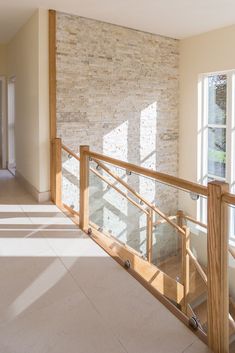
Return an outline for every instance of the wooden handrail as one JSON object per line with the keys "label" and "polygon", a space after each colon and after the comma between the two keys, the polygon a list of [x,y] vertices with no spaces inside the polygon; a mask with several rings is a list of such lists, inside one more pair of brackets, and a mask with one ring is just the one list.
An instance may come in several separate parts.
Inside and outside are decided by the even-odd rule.
{"label": "wooden handrail", "polygon": [[187,249],[187,252],[190,257],[190,258],[193,262],[198,271],[202,278],[206,285],[207,283],[207,276],[199,263],[197,259],[194,255],[190,249]]}
{"label": "wooden handrail", "polygon": [[148,212],[147,210],[132,199],[117,187],[113,184],[106,178],[96,171],[95,169],[91,168],[90,169],[91,171],[106,183],[120,194],[124,197],[135,206],[140,209],[140,210],[146,214],[148,214]]}
{"label": "wooden handrail", "polygon": [[63,150],[64,150],[70,155],[79,161],[80,161],[80,157],[76,154],[70,149],[66,146],[63,144],[61,145],[63,146],[61,146]]}
{"label": "wooden handrail", "polygon": [[201,185],[173,176],[168,175],[163,173],[152,170],[139,166],[123,161],[104,155],[90,151],[85,153],[93,159],[100,160],[110,164],[115,165],[133,172],[139,174],[152,178],[169,185],[173,186],[192,192],[205,196],[209,195],[208,194],[208,190],[206,186]]}
{"label": "wooden handrail", "polygon": [[[124,186],[135,196],[139,199],[149,207],[161,216],[164,220],[170,224],[175,228],[183,235],[185,234],[182,228],[181,229],[178,225],[171,221],[171,219],[167,216],[155,206],[149,202],[149,201],[144,198],[137,192],[124,181],[120,178],[102,163],[99,161],[93,158],[94,161],[103,169],[116,180]],[[80,162],[80,159],[74,152],[64,145],[62,143],[62,148]],[[119,192],[120,190],[106,180],[105,180],[111,187],[115,188],[115,190]],[[100,174],[99,173],[97,174],[93,168],[90,168],[90,170],[101,178],[102,178]],[[130,198],[129,197],[129,201],[133,203],[134,201]],[[122,193],[123,196],[126,195],[125,193]],[[137,205],[137,203],[134,204]]]}
{"label": "wooden handrail", "polygon": [[138,198],[150,208],[157,213],[170,224],[176,229],[183,235],[185,235],[185,234],[184,230],[175,223],[167,216],[154,205],[144,198],[124,181],[114,173],[106,166],[95,158],[92,159],[111,176],[130,191],[132,194]]}
{"label": "wooden handrail", "polygon": [[[159,220],[153,223],[153,226],[155,226],[167,223],[167,220],[163,219],[159,219]],[[168,216],[168,219],[173,220],[173,219],[177,219],[177,216]]]}
{"label": "wooden handrail", "polygon": [[235,195],[230,193],[224,193],[222,196],[222,201],[229,204],[235,205]]}
{"label": "wooden handrail", "polygon": [[191,221],[191,222],[201,226],[202,227],[207,229],[207,225],[199,221],[198,221],[191,217],[186,215],[185,215],[182,217],[190,221]]}

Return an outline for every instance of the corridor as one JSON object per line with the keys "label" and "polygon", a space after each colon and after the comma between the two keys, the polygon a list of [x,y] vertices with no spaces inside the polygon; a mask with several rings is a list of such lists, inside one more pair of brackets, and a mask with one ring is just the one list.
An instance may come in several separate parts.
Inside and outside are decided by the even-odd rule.
{"label": "corridor", "polygon": [[83,233],[53,204],[37,204],[17,182],[15,178],[7,171],[0,171],[0,280],[1,284],[0,295],[0,353],[151,353],[205,353],[209,351],[205,345],[158,301],[95,243]]}

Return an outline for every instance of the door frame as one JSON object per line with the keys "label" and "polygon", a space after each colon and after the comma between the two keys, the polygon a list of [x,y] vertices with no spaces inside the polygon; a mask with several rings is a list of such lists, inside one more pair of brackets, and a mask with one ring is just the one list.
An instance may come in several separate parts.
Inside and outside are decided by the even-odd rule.
{"label": "door frame", "polygon": [[6,169],[7,167],[7,156],[8,150],[7,145],[8,147],[7,139],[8,141],[7,134],[7,87],[6,83],[7,81],[5,76],[0,76],[0,80],[2,83],[2,127],[0,133],[1,133],[2,141],[2,163],[1,167],[2,169]]}

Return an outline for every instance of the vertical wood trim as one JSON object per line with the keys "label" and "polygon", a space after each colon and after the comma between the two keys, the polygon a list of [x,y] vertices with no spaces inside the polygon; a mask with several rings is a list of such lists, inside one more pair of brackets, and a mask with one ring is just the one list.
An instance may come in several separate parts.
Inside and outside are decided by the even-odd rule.
{"label": "vertical wood trim", "polygon": [[55,177],[55,155],[53,152],[53,145],[52,147],[53,142],[56,137],[56,10],[49,10],[49,104],[50,126],[50,180],[51,198],[54,203],[55,201],[56,194]]}
{"label": "vertical wood trim", "polygon": [[61,159],[62,151],[62,146],[61,139],[59,138],[57,138],[54,140],[53,147],[54,152],[53,152],[55,163],[55,176],[54,174],[55,179],[54,184],[55,182],[55,204],[59,207],[61,207],[62,203],[62,157]]}
{"label": "vertical wood trim", "polygon": [[89,227],[89,159],[87,155],[83,152],[89,151],[89,146],[80,146],[80,207],[79,211],[80,217],[79,223],[81,229],[87,232]]}
{"label": "vertical wood trim", "polygon": [[190,249],[190,230],[189,228],[184,226],[183,228],[185,231],[185,236],[182,236],[182,280],[184,287],[184,299],[182,307],[182,311],[187,315],[188,303],[189,287],[190,283],[190,260],[189,255],[186,249]]}
{"label": "vertical wood trim", "polygon": [[147,220],[147,233],[146,231],[147,241],[146,243],[147,247],[147,259],[151,264],[152,262],[152,255],[153,237],[153,211],[152,209],[148,209]]}
{"label": "vertical wood trim", "polygon": [[227,224],[227,206],[222,201],[222,194],[228,191],[229,187],[227,183],[216,181],[208,183],[208,242],[207,246],[208,266],[208,299],[207,304],[208,334],[208,342],[209,346],[214,353],[229,353],[229,328],[228,324],[229,308],[228,277],[228,247]]}

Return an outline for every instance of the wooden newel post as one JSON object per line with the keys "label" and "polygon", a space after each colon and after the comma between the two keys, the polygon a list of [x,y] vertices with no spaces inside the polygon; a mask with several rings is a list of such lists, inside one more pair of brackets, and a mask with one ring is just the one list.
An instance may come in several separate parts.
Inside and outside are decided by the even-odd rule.
{"label": "wooden newel post", "polygon": [[62,152],[62,146],[61,139],[59,138],[55,138],[52,143],[53,159],[52,164],[53,162],[53,169],[52,167],[53,175],[53,184],[51,189],[52,195],[51,194],[52,200],[56,205],[60,207],[62,202],[62,156],[61,158]]}
{"label": "wooden newel post", "polygon": [[147,259],[151,264],[152,260],[152,256],[153,238],[153,211],[150,207],[148,210],[147,219],[147,240],[146,245],[147,243]]}
{"label": "wooden newel post", "polygon": [[208,287],[207,313],[208,325],[208,345],[214,353],[229,353],[229,329],[228,325],[229,309],[228,298],[229,300],[228,287],[228,246],[227,223],[227,206],[222,201],[222,194],[229,191],[228,183],[217,181],[208,183],[208,228],[207,249],[208,263],[207,267]]}
{"label": "wooden newel post", "polygon": [[80,221],[80,228],[86,232],[88,231],[89,225],[89,159],[88,155],[85,154],[86,151],[89,151],[89,146],[80,146],[80,207],[79,211]]}

